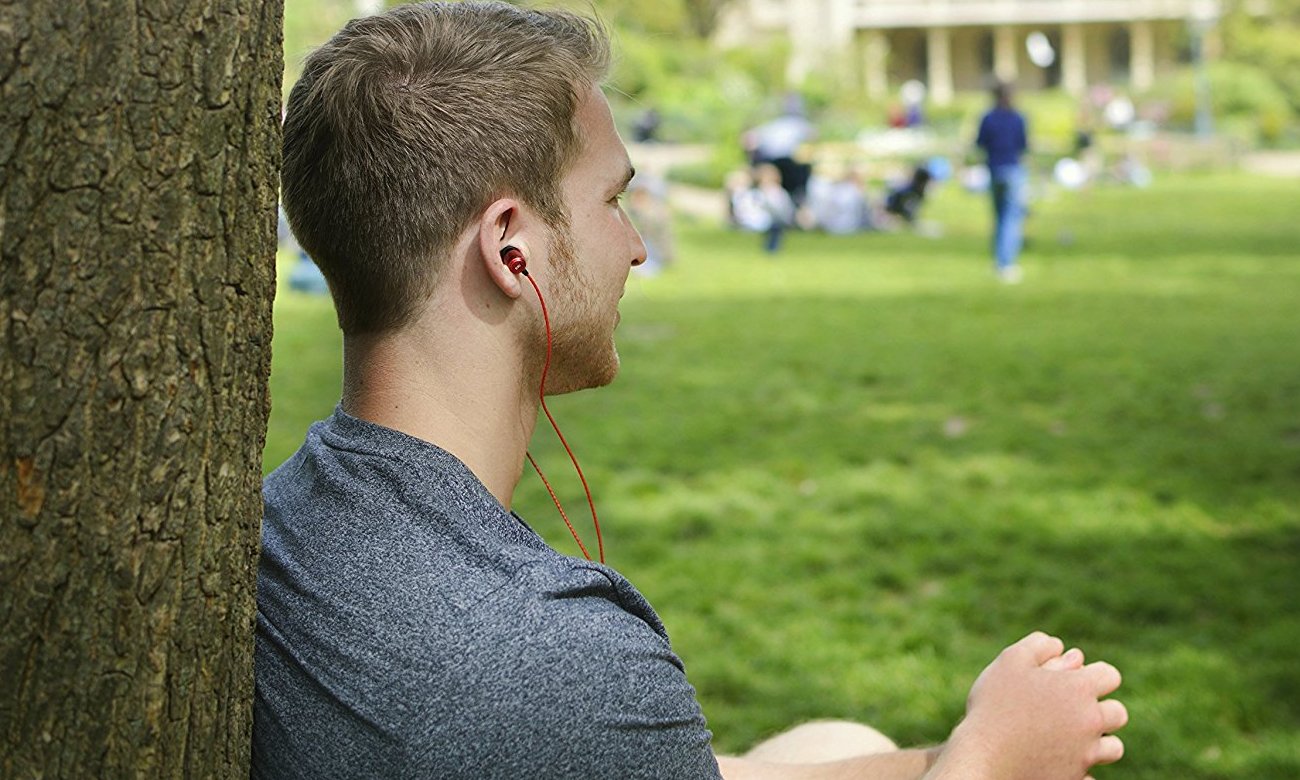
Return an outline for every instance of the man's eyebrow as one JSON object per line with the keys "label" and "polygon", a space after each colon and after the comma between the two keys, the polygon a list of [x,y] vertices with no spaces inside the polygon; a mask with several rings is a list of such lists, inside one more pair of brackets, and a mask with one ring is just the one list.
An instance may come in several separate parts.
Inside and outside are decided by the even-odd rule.
{"label": "man's eyebrow", "polygon": [[617,192],[621,193],[626,190],[631,181],[635,176],[636,172],[635,167],[629,163],[625,173],[619,184]]}

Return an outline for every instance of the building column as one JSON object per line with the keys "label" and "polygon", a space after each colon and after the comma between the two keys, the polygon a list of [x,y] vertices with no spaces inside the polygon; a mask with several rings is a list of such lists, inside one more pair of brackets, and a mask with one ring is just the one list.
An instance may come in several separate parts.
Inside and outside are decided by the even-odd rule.
{"label": "building column", "polygon": [[787,24],[792,47],[791,57],[787,67],[787,80],[796,85],[812,72],[825,66],[837,54],[845,54],[852,42],[853,28],[851,24],[854,0],[806,0],[797,8],[792,2],[787,10],[788,18]]}
{"label": "building column", "polygon": [[1012,84],[1018,77],[1018,58],[1017,35],[1015,28],[1009,25],[1000,25],[994,28],[994,72],[999,81]]}
{"label": "building column", "polygon": [[1062,83],[1065,90],[1072,95],[1081,95],[1087,90],[1087,67],[1085,35],[1083,25],[1076,23],[1062,26]]}
{"label": "building column", "polygon": [[889,51],[889,42],[884,31],[877,29],[868,30],[865,37],[864,59],[865,83],[867,94],[874,99],[885,99],[888,95],[888,72],[887,67]]}
{"label": "building column", "polygon": [[821,3],[808,3],[819,7],[810,9],[808,13],[789,13],[788,22],[788,33],[791,46],[786,72],[787,83],[798,84],[816,67],[816,41],[820,33],[818,21],[822,10]]}
{"label": "building column", "polygon": [[938,105],[947,105],[951,103],[954,95],[952,66],[951,61],[951,32],[949,28],[934,27],[927,30],[928,89],[931,100]]}
{"label": "building column", "polygon": [[1151,22],[1142,20],[1130,23],[1130,84],[1133,92],[1142,93],[1151,89],[1155,79],[1155,49],[1154,34]]}

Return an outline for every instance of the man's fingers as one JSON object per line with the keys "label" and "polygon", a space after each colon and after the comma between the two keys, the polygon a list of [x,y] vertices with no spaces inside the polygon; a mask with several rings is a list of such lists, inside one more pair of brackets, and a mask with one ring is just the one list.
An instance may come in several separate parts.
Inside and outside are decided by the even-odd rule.
{"label": "man's fingers", "polygon": [[1108,695],[1120,687],[1122,680],[1120,672],[1111,664],[1104,662],[1095,662],[1084,667],[1081,671],[1087,675],[1093,692],[1099,697]]}
{"label": "man's fingers", "polygon": [[1111,764],[1120,760],[1124,754],[1124,743],[1117,737],[1109,735],[1103,737],[1099,740],[1091,764]]}
{"label": "man's fingers", "polygon": [[1051,659],[1042,664],[1042,668],[1051,671],[1074,671],[1083,667],[1084,655],[1078,648],[1072,648],[1062,655]]}
{"label": "man's fingers", "polygon": [[1128,715],[1126,707],[1122,702],[1112,699],[1108,699],[1099,702],[1102,718],[1102,732],[1108,734],[1123,728],[1128,722]]}
{"label": "man's fingers", "polygon": [[1064,643],[1058,638],[1039,631],[1030,634],[1012,646],[1012,649],[1025,653],[1036,665],[1041,665],[1052,659],[1061,655],[1064,650]]}

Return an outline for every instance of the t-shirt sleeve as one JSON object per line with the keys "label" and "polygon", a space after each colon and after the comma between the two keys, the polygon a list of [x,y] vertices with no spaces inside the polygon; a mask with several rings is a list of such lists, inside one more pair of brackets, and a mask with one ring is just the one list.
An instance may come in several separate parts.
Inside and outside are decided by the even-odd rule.
{"label": "t-shirt sleeve", "polygon": [[[463,691],[465,721],[451,725],[469,732],[450,743],[473,746],[455,762],[465,768],[464,777],[512,777],[551,778],[584,777],[720,779],[706,724],[693,689],[652,612],[643,614],[639,597],[630,605],[625,594],[600,570],[577,567],[561,583],[553,583],[516,615],[512,632],[477,665],[482,671],[470,690]],[[445,766],[445,756],[432,763]]]}

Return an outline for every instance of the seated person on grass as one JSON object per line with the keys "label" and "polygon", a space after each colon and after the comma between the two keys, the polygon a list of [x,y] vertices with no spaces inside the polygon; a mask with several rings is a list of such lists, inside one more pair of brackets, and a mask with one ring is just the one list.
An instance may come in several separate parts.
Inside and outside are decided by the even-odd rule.
{"label": "seated person on grass", "polygon": [[633,170],[599,86],[609,64],[608,42],[599,25],[565,13],[523,10],[503,3],[408,5],[353,22],[309,58],[289,100],[284,131],[283,195],[293,230],[327,277],[345,340],[342,402],[331,418],[313,425],[301,449],[266,479],[263,552],[259,569],[253,776],[261,778],[903,778],[1082,778],[1091,766],[1120,758],[1124,706],[1103,698],[1119,685],[1118,673],[1039,633],[1013,644],[984,671],[969,695],[967,716],[940,749],[900,750],[868,728],[842,722],[804,724],[740,757],[716,757],[696,696],[654,610],[624,577],[601,563],[561,555],[511,511],[541,396],[606,385],[619,371],[614,335],[625,280],[646,252],[619,201]]}

